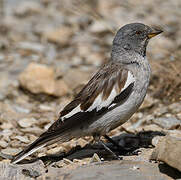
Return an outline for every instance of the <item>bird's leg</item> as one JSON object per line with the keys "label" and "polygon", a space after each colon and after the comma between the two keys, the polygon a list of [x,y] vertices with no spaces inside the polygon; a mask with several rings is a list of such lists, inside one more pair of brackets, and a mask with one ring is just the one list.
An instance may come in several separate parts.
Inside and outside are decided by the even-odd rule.
{"label": "bird's leg", "polygon": [[107,135],[104,135],[105,139],[106,139],[115,146],[120,149],[120,148],[119,144]]}
{"label": "bird's leg", "polygon": [[126,150],[122,147],[115,141],[107,135],[104,135],[105,140],[106,139],[116,147],[117,147],[117,148],[120,154],[121,152],[121,154],[125,153]]}
{"label": "bird's leg", "polygon": [[105,149],[107,151],[115,158],[119,160],[120,160],[120,157],[113,152],[110,148],[106,146],[104,142],[101,140],[99,140],[100,143]]}
{"label": "bird's leg", "polygon": [[98,134],[94,134],[93,137],[95,142],[99,142],[104,148],[104,149],[110,153],[113,157],[120,160],[119,156],[118,156],[108,147],[106,145],[100,138],[101,136]]}

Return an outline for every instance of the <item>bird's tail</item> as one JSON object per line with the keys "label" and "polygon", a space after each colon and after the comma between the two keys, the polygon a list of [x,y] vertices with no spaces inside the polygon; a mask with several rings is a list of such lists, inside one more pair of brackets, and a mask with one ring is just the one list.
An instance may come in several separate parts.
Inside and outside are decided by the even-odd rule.
{"label": "bird's tail", "polygon": [[[75,137],[78,138],[82,136],[79,126],[83,123],[87,122],[93,116],[90,116],[90,113],[84,112],[85,113],[80,112],[82,113],[77,113],[73,116],[67,119],[65,120],[67,121],[62,121],[61,117],[51,125],[47,131],[41,135],[40,136],[40,137],[22,151],[16,155],[14,157],[12,161],[10,162],[15,163],[17,163],[33,153],[39,149],[48,145],[50,145],[58,141],[59,141],[62,143],[70,140]],[[88,120],[86,121],[85,122],[85,117]],[[79,123],[76,122],[79,121]]]}
{"label": "bird's tail", "polygon": [[57,133],[59,132],[50,133],[46,132],[44,133],[36,140],[31,144],[28,146],[23,150],[21,152],[14,156],[11,162],[15,164],[16,163],[17,163],[33,153],[41,148],[46,147],[44,146],[50,145],[57,142],[58,141],[62,142],[62,143],[71,139],[68,135],[67,137],[66,134],[62,133]]}
{"label": "bird's tail", "polygon": [[[45,146],[47,145],[45,144],[43,144],[39,145],[36,140],[35,142],[29,145],[29,146],[19,153],[15,155],[11,161],[11,163],[15,164],[22,160],[36,151],[41,148]],[[38,138],[37,140],[39,140]]]}

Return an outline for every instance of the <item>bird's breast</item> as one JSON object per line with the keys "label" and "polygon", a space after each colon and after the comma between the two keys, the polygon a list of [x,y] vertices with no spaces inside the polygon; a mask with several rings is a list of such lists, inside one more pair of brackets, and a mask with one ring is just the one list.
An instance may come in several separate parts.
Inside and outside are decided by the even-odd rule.
{"label": "bird's breast", "polygon": [[126,122],[131,116],[135,113],[142,103],[145,97],[149,83],[150,73],[150,68],[148,63],[146,64],[145,62],[144,66],[140,67],[141,68],[137,70],[133,70],[137,73],[133,72],[136,77],[136,80],[134,85],[134,89],[133,91],[126,100],[125,102],[117,106],[106,113],[91,124],[89,125],[88,132],[89,133],[91,134],[93,132],[98,132],[103,135],[107,133],[111,130]]}

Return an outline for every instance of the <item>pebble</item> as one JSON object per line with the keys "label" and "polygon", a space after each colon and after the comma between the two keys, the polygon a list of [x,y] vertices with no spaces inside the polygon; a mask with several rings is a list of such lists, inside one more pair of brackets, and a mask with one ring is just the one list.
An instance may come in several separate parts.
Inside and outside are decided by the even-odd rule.
{"label": "pebble", "polygon": [[102,162],[100,158],[97,154],[98,153],[94,153],[93,157],[91,158],[90,163],[94,162],[98,162],[101,163]]}
{"label": "pebble", "polygon": [[72,164],[74,163],[70,160],[66,158],[63,158],[63,162],[66,164]]}
{"label": "pebble", "polygon": [[44,132],[44,130],[36,126],[34,127],[32,127],[22,128],[21,131],[26,133],[30,133],[35,135],[38,136]]}
{"label": "pebble", "polygon": [[181,111],[181,102],[177,102],[179,103],[174,103],[169,105],[168,108],[168,109],[174,113],[180,113]]}
{"label": "pebble", "polygon": [[0,61],[1,63],[4,59],[6,57],[2,54],[0,54]]}
{"label": "pebble", "polygon": [[30,110],[20,106],[16,105],[15,104],[14,108],[17,112],[22,113],[26,113],[26,114],[30,113]]}
{"label": "pebble", "polygon": [[45,51],[45,47],[42,45],[38,43],[32,42],[20,42],[16,44],[16,46],[18,49],[22,49],[28,51],[39,53],[43,53]]}
{"label": "pebble", "polygon": [[44,35],[43,35],[45,39],[47,39],[49,42],[56,43],[62,46],[66,45],[70,43],[70,39],[73,35],[73,33],[72,28],[64,26],[62,26],[58,28],[44,33]]}
{"label": "pebble", "polygon": [[8,143],[2,140],[0,142],[0,147],[5,148],[8,146]]}
{"label": "pebble", "polygon": [[0,131],[0,135],[6,136],[4,137],[11,136],[13,134],[12,130],[8,129],[2,129],[4,130]]}
{"label": "pebble", "polygon": [[20,141],[25,143],[29,143],[29,141],[27,137],[25,136],[16,136],[13,138],[20,140]]}
{"label": "pebble", "polygon": [[176,127],[176,126],[181,124],[181,121],[176,118],[172,116],[173,117],[162,117],[153,119],[152,121],[156,124],[163,128],[170,129]]}
{"label": "pebble", "polygon": [[76,141],[77,143],[78,144],[82,147],[84,147],[87,143],[88,145],[88,141],[85,140],[81,138],[80,138]]}
{"label": "pebble", "polygon": [[30,127],[34,124],[36,123],[36,119],[32,118],[24,118],[20,120],[19,119],[18,123],[21,127],[25,128]]}
{"label": "pebble", "polygon": [[11,129],[13,126],[13,124],[9,123],[4,123],[1,125],[0,126],[2,129]]}
{"label": "pebble", "polygon": [[54,154],[59,153],[65,151],[65,149],[61,146],[53,148],[52,148],[47,151],[46,153],[49,154]]}
{"label": "pebble", "polygon": [[153,137],[152,141],[152,145],[155,146],[157,145],[162,138],[165,138],[160,136],[156,136],[154,137]]}
{"label": "pebble", "polygon": [[139,166],[134,166],[130,169],[135,170],[139,170],[140,169]]}
{"label": "pebble", "polygon": [[40,106],[39,104],[39,108],[43,111],[53,111],[53,107],[47,105],[41,104]]}
{"label": "pebble", "polygon": [[3,154],[14,155],[18,153],[19,151],[19,149],[11,148],[5,148],[7,149],[2,149],[1,151]]}

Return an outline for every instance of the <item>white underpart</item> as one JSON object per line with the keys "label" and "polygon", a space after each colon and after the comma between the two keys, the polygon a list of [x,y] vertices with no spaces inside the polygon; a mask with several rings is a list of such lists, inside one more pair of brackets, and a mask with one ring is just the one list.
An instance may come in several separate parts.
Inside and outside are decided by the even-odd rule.
{"label": "white underpart", "polygon": [[15,164],[22,160],[36,151],[44,147],[46,144],[44,144],[42,145],[37,147],[28,152],[21,157],[12,163]]}
{"label": "white underpart", "polygon": [[66,115],[62,117],[62,121],[63,120],[70,117],[79,112],[83,112],[82,111],[80,107],[80,105],[79,105],[70,112]]}
{"label": "white underpart", "polygon": [[126,82],[124,86],[121,91],[121,92],[125,90],[129,85],[135,81],[135,79],[133,75],[129,70],[128,73],[128,74]]}

